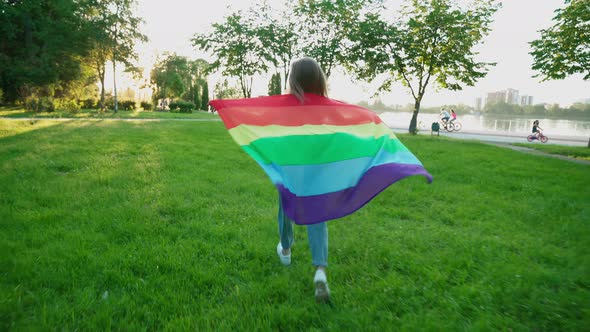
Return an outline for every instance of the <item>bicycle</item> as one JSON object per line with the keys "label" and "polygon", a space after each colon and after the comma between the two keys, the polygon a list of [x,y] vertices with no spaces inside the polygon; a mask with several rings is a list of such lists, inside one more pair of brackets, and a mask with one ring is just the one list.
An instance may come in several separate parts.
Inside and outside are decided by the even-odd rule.
{"label": "bicycle", "polygon": [[544,135],[540,130],[538,133],[538,137],[532,134],[527,136],[527,140],[528,142],[532,142],[533,140],[537,140],[537,139],[541,141],[542,143],[546,143],[548,141],[548,137]]}
{"label": "bicycle", "polygon": [[462,124],[460,122],[456,121],[450,121],[450,124],[452,124],[454,132],[455,131],[460,131],[462,128]]}
{"label": "bicycle", "polygon": [[454,125],[450,122],[445,122],[441,120],[439,120],[439,124],[442,129],[444,129],[448,132],[452,132],[454,129]]}

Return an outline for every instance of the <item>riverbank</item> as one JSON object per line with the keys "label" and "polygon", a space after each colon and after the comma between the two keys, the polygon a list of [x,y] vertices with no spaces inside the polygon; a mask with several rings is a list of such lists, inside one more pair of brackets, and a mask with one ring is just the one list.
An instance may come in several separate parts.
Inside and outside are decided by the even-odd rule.
{"label": "riverbank", "polygon": [[[512,143],[527,143],[526,135],[522,135],[509,133],[497,133],[482,131],[471,131],[471,130],[456,132],[447,132],[441,129],[440,136],[450,137],[460,139],[484,141],[485,142]],[[551,135],[548,142],[545,144],[555,144],[575,146],[587,146],[589,137],[577,136]],[[408,133],[408,128],[390,128],[397,133]],[[428,130],[423,130],[418,133],[420,134],[429,135],[432,133]],[[539,142],[538,142],[540,144],[544,144]]]}

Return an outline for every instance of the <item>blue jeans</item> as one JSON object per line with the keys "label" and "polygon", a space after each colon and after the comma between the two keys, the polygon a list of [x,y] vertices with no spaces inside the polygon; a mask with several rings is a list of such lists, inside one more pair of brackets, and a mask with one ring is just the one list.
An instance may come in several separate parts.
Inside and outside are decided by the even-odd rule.
{"label": "blue jeans", "polygon": [[[315,266],[327,266],[328,252],[328,231],[326,222],[305,226],[307,227],[308,239],[312,257],[312,264]],[[278,216],[279,232],[281,244],[284,249],[291,248],[294,240],[293,231],[293,222],[289,217],[285,215],[282,206],[281,198],[279,196],[279,207]]]}

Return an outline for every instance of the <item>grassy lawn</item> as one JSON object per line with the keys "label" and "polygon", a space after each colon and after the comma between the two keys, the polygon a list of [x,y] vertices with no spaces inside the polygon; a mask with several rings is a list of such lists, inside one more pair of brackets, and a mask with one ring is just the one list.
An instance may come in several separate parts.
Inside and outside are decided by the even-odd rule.
{"label": "grassy lawn", "polygon": [[576,146],[554,145],[553,144],[547,145],[536,144],[530,143],[513,143],[513,145],[531,148],[552,154],[562,155],[574,158],[582,159],[590,161],[590,148],[586,147]]}
{"label": "grassy lawn", "polygon": [[0,330],[218,330],[222,331],[281,330],[411,330],[581,331],[590,327],[590,167],[478,143],[444,139],[440,137],[399,135],[406,145],[414,151],[435,178],[430,186],[421,177],[406,179],[392,186],[355,214],[329,223],[330,237],[329,281],[334,304],[317,306],[313,297],[313,274],[305,229],[297,226],[292,266],[282,267],[274,250],[279,239],[276,225],[277,201],[275,189],[260,168],[233,142],[220,122],[175,122],[52,121],[22,122],[0,120]]}
{"label": "grassy lawn", "polygon": [[21,107],[14,107],[0,106],[0,117],[19,118],[30,118],[28,117],[40,118],[105,118],[146,119],[179,119],[183,118],[194,119],[216,119],[219,117],[215,114],[201,111],[195,111],[192,113],[178,113],[164,112],[142,111],[120,111],[116,113],[109,111],[101,112],[97,110],[84,109],[76,113],[58,110],[54,112],[41,112],[39,113],[27,111]]}

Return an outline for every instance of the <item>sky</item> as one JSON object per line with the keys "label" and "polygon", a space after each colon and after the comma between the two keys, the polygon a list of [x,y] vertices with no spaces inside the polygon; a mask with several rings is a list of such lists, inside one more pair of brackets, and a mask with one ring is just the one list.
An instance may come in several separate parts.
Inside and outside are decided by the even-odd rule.
{"label": "sky", "polygon": [[[531,69],[532,61],[529,42],[541,36],[538,30],[551,26],[555,8],[563,7],[563,0],[504,0],[501,9],[495,14],[490,33],[478,48],[480,54],[477,60],[498,63],[488,73],[486,77],[478,81],[474,87],[466,87],[460,91],[436,91],[432,85],[428,88],[421,106],[435,106],[461,103],[474,106],[476,97],[485,97],[486,93],[512,88],[519,90],[520,94],[533,96],[535,103],[558,103],[563,106],[590,98],[590,82],[582,80],[582,75],[574,75],[564,80],[541,82],[539,78],[532,77],[536,73]],[[148,43],[138,46],[140,57],[140,65],[144,66],[147,74],[159,55],[165,52],[174,53],[194,59],[199,58],[212,59],[210,55],[193,48],[190,40],[195,33],[209,31],[211,24],[220,21],[223,17],[236,10],[248,8],[252,2],[245,0],[217,0],[213,1],[175,0],[158,1],[154,0],[138,0],[137,14],[146,20],[141,30],[151,39]],[[329,97],[353,103],[363,100],[370,100],[377,85],[363,82],[352,82],[350,76],[336,71],[329,79]],[[379,97],[387,105],[414,103],[408,90],[400,85],[393,85],[391,92],[383,92]],[[254,82],[253,96],[266,94],[268,78],[261,77]],[[399,0],[387,0],[388,8],[395,8],[403,1]],[[279,6],[282,0],[267,0],[271,6]],[[219,75],[212,75],[211,81],[219,80]]]}

